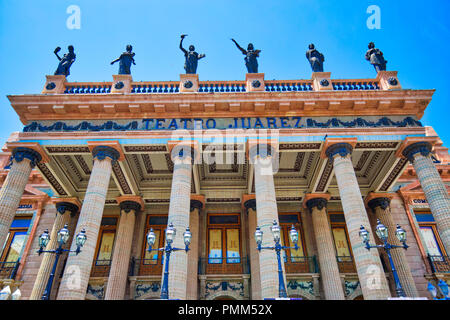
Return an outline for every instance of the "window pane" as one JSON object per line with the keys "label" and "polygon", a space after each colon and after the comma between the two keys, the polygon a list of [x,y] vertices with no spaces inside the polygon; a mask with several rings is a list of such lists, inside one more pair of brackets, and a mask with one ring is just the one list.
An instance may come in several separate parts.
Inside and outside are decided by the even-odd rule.
{"label": "window pane", "polygon": [[[144,259],[143,264],[157,264],[158,257],[159,251],[154,251],[148,252],[148,244],[145,238],[145,243],[146,243]],[[160,230],[154,230],[155,235],[156,239],[155,242],[152,247],[153,250],[158,249],[159,249],[160,241]]]}
{"label": "window pane", "polygon": [[211,215],[213,216],[209,216],[209,224],[236,224],[239,222],[239,218],[238,215]]}
{"label": "window pane", "polygon": [[281,224],[283,223],[296,224],[299,222],[298,215],[296,214],[280,214],[279,217],[279,223]]}
{"label": "window pane", "polygon": [[19,256],[24,245],[25,244],[26,232],[15,232],[11,243],[7,257],[5,261],[8,262],[16,262],[19,258]]}
{"label": "window pane", "polygon": [[209,263],[212,264],[222,263],[222,230],[218,229],[210,229],[209,232]]}
{"label": "window pane", "polygon": [[418,222],[433,222],[435,221],[432,215],[433,214],[415,214],[415,216]]}
{"label": "window pane", "polygon": [[428,227],[422,226],[420,229],[422,233],[425,243],[427,250],[428,248],[428,253],[432,256],[442,256],[442,254],[433,231],[432,227]]}
{"label": "window pane", "polygon": [[31,222],[31,219],[15,219],[11,225],[11,228],[24,228],[28,229],[29,226]]}
{"label": "window pane", "polygon": [[227,263],[240,263],[240,255],[239,234],[239,229],[228,229],[226,230],[227,242]]}
{"label": "window pane", "polygon": [[167,225],[168,221],[168,216],[150,216],[149,219],[149,225]]}
{"label": "window pane", "polygon": [[103,219],[102,217],[101,224],[103,226],[109,225],[113,226],[117,224],[117,218],[109,217],[104,217]]}
{"label": "window pane", "polygon": [[2,255],[3,257],[3,252],[5,248],[5,247],[8,242],[10,236],[10,232],[9,232],[3,245],[2,250]]}
{"label": "window pane", "polygon": [[345,230],[345,228],[339,228],[335,227],[333,228],[332,228],[337,254],[339,257],[346,256],[350,257],[350,251],[349,247]]}
{"label": "window pane", "polygon": [[114,241],[115,233],[109,232],[103,232],[101,242],[97,259],[96,265],[109,265],[112,256],[112,252]]}

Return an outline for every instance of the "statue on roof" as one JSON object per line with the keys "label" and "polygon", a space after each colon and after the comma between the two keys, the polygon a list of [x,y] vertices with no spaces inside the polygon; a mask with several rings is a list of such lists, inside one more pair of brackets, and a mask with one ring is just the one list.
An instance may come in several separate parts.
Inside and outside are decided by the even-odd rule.
{"label": "statue on roof", "polygon": [[119,58],[111,62],[111,65],[119,61],[119,70],[118,74],[131,74],[131,66],[132,64],[136,65],[134,58],[135,54],[135,53],[132,52],[132,46],[127,44],[126,48],[126,52],[123,52]]}
{"label": "statue on roof", "polygon": [[324,60],[324,55],[317,50],[315,48],[314,44],[309,44],[309,49],[306,53],[306,57],[310,63],[313,72],[323,72],[323,63],[325,59]]}
{"label": "statue on roof", "polygon": [[239,44],[233,39],[231,39],[235,44],[237,47],[246,57],[244,58],[248,73],[258,73],[258,64],[257,59],[261,50],[255,50],[253,44],[251,43],[248,44],[247,50],[246,50],[239,46]]}
{"label": "statue on roof", "polygon": [[60,62],[59,63],[57,69],[54,74],[55,75],[65,75],[66,77],[70,75],[70,68],[76,58],[76,56],[74,52],[74,48],[71,44],[68,47],[68,53],[64,54],[62,58],[58,55],[58,53],[61,49],[62,48],[58,47],[54,50],[54,53]]}
{"label": "statue on roof", "polygon": [[185,63],[184,68],[186,72],[186,74],[196,74],[198,63],[198,61],[206,56],[205,54],[199,54],[195,51],[195,47],[192,45],[189,46],[189,51],[183,48],[182,44],[184,39],[187,35],[182,33],[179,47],[183,52],[185,56]]}
{"label": "statue on roof", "polygon": [[365,56],[366,60],[370,62],[374,67],[377,72],[382,71],[386,71],[386,66],[387,62],[384,58],[383,54],[380,50],[375,48],[375,44],[371,41],[368,46],[369,50],[367,51]]}

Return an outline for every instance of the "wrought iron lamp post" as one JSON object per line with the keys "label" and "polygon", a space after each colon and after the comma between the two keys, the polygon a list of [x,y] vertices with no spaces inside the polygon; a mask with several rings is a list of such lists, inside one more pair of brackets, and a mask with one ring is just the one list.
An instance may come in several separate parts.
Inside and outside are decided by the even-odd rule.
{"label": "wrought iron lamp post", "polygon": [[150,230],[147,236],[148,252],[155,251],[164,251],[166,254],[166,261],[163,280],[163,286],[162,284],[160,299],[169,299],[168,281],[169,271],[169,267],[170,255],[172,251],[176,251],[183,250],[188,251],[192,236],[192,235],[188,226],[186,230],[183,235],[185,247],[184,249],[172,247],[172,244],[176,234],[176,229],[171,222],[165,232],[166,236],[166,243],[167,243],[165,248],[153,249],[152,248],[156,240],[156,236],[152,228]]}
{"label": "wrought iron lamp post", "polygon": [[276,250],[278,265],[279,287],[279,298],[287,298],[287,293],[283,275],[280,252],[286,249],[293,249],[298,250],[298,244],[297,246],[298,238],[298,231],[292,226],[289,235],[292,243],[294,243],[294,247],[288,247],[280,245],[281,235],[280,227],[276,221],[274,220],[271,230],[275,244],[275,246],[271,247],[261,247],[263,237],[263,233],[257,225],[256,230],[254,235],[257,245],[258,252],[264,249]]}
{"label": "wrought iron lamp post", "polygon": [[54,277],[56,269],[60,255],[64,252],[75,252],[77,256],[81,251],[81,249],[86,241],[87,237],[85,233],[85,229],[82,229],[80,233],[76,236],[76,240],[77,250],[69,250],[61,248],[67,243],[70,235],[68,228],[67,230],[68,225],[66,224],[62,229],[58,231],[57,236],[58,249],[50,250],[44,250],[50,240],[49,232],[47,228],[39,237],[39,243],[40,249],[37,251],[39,255],[42,253],[54,253],[56,256],[51,273],[48,280],[46,288],[42,296],[41,300],[49,300]]}
{"label": "wrought iron lamp post", "polygon": [[406,297],[406,295],[401,284],[391,256],[390,250],[397,248],[402,248],[406,250],[409,247],[406,243],[406,231],[397,224],[395,234],[398,239],[403,245],[401,246],[393,245],[387,242],[388,238],[388,228],[384,225],[377,219],[376,233],[378,237],[382,240],[383,244],[381,245],[370,245],[368,231],[361,225],[359,235],[364,243],[365,243],[366,249],[370,250],[372,248],[384,248],[387,254],[390,264],[395,282],[396,288],[396,292],[399,297]]}
{"label": "wrought iron lamp post", "polygon": [[435,286],[433,286],[429,281],[427,289],[433,297],[433,300],[450,300],[449,289],[448,284],[444,281],[441,278],[438,283],[438,286],[440,290],[443,297],[444,298],[437,298],[437,290]]}

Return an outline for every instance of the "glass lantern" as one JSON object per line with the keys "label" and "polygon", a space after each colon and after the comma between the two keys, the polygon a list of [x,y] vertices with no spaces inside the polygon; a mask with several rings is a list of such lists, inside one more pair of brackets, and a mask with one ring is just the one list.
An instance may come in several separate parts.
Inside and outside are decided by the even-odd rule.
{"label": "glass lantern", "polygon": [[298,231],[294,228],[294,225],[292,225],[292,226],[289,233],[291,241],[293,244],[297,244],[299,236],[299,235]]}
{"label": "glass lantern", "polygon": [[66,223],[63,228],[60,230],[59,231],[57,235],[57,240],[58,244],[62,245],[66,244],[69,238],[70,234],[68,229],[68,225]]}
{"label": "glass lantern", "polygon": [[406,241],[406,231],[397,224],[396,233],[395,231],[396,236],[401,243],[405,243]]}
{"label": "glass lantern", "polygon": [[171,244],[173,241],[175,237],[176,233],[176,228],[173,227],[173,223],[170,223],[170,224],[166,230],[166,239],[168,244]]}
{"label": "glass lantern", "polygon": [[153,230],[153,228],[151,228],[147,236],[148,249],[150,252],[156,240],[156,236]]}
{"label": "glass lantern", "polygon": [[256,230],[254,234],[255,240],[258,246],[260,246],[262,243],[263,233],[258,226],[257,228],[256,226]]}
{"label": "glass lantern", "polygon": [[45,248],[50,240],[49,232],[47,228],[39,237],[39,245],[41,249]]}
{"label": "glass lantern", "polygon": [[85,229],[82,229],[80,233],[76,236],[76,242],[77,248],[79,248],[83,247],[87,239],[86,233]]}
{"label": "glass lantern", "polygon": [[271,229],[273,236],[275,242],[279,242],[280,241],[280,237],[281,233],[280,228],[277,222],[274,219],[273,226],[272,225]]}
{"label": "glass lantern", "polygon": [[388,228],[384,225],[382,224],[380,220],[377,220],[376,233],[379,238],[383,241],[386,241],[388,237]]}
{"label": "glass lantern", "polygon": [[192,237],[192,232],[191,234],[190,230],[188,226],[187,228],[183,235],[184,241],[184,242],[187,248],[190,245]]}
{"label": "glass lantern", "polygon": [[369,238],[368,231],[364,228],[365,227],[361,225],[359,233],[360,238],[361,238],[364,243],[368,243],[369,242]]}

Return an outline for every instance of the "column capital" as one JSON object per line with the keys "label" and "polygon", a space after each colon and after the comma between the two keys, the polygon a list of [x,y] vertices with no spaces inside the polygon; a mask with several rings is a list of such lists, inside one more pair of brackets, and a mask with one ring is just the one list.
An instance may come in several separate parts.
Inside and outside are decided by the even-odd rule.
{"label": "column capital", "polygon": [[349,154],[352,154],[353,149],[357,142],[357,138],[327,138],[323,146],[320,157],[323,159],[328,158],[332,160],[337,153],[343,157]]}
{"label": "column capital", "polygon": [[52,198],[52,201],[55,205],[58,213],[63,214],[67,211],[70,211],[71,215],[74,215],[79,212],[79,211],[81,207],[81,202],[77,199],[79,198]]}
{"label": "column capital", "polygon": [[194,211],[192,210],[197,209],[200,211],[204,206],[205,202],[205,196],[203,195],[195,194],[191,194],[190,199],[190,211]]}
{"label": "column capital", "polygon": [[241,203],[243,208],[248,212],[248,209],[254,209],[252,210],[256,211],[256,198],[255,194],[244,194],[242,197]]}
{"label": "column capital", "polygon": [[136,214],[137,213],[144,209],[145,205],[141,197],[139,196],[118,196],[120,197],[116,197],[116,200],[119,205],[120,209],[128,213],[132,210],[134,210]]}
{"label": "column capital", "polygon": [[385,210],[389,207],[391,199],[395,196],[391,193],[379,193],[371,192],[365,197],[364,201],[365,205],[374,211],[375,211],[376,207],[380,206],[383,210]]}
{"label": "column capital", "polygon": [[176,157],[180,158],[182,160],[185,158],[186,154],[191,154],[192,162],[194,163],[198,160],[200,156],[200,152],[198,144],[198,141],[192,140],[178,140],[174,141],[168,141],[167,146],[168,146],[168,150],[171,156],[172,161],[174,161]]}
{"label": "column capital", "polygon": [[248,139],[247,142],[246,155],[249,160],[253,161],[256,156],[266,157],[274,155],[278,152],[279,144],[276,139]]}
{"label": "column capital", "polygon": [[30,164],[33,169],[39,162],[45,163],[49,162],[49,158],[43,147],[38,143],[34,142],[30,143],[20,142],[6,142],[6,151],[11,152],[11,162],[13,159],[17,162],[21,162],[25,158],[30,160]]}
{"label": "column capital", "polygon": [[329,193],[308,193],[310,194],[306,194],[302,204],[303,208],[307,208],[311,211],[313,207],[318,207],[319,211],[320,210],[324,207],[326,207],[328,201],[330,200],[331,196]]}
{"label": "column capital", "polygon": [[94,159],[103,160],[108,157],[113,161],[122,161],[126,158],[119,142],[117,141],[87,141],[88,147],[92,153]]}
{"label": "column capital", "polygon": [[434,146],[438,141],[439,137],[407,137],[402,143],[399,148],[396,152],[396,157],[402,158],[406,158],[412,163],[414,159],[414,155],[419,152],[426,157],[431,152]]}

